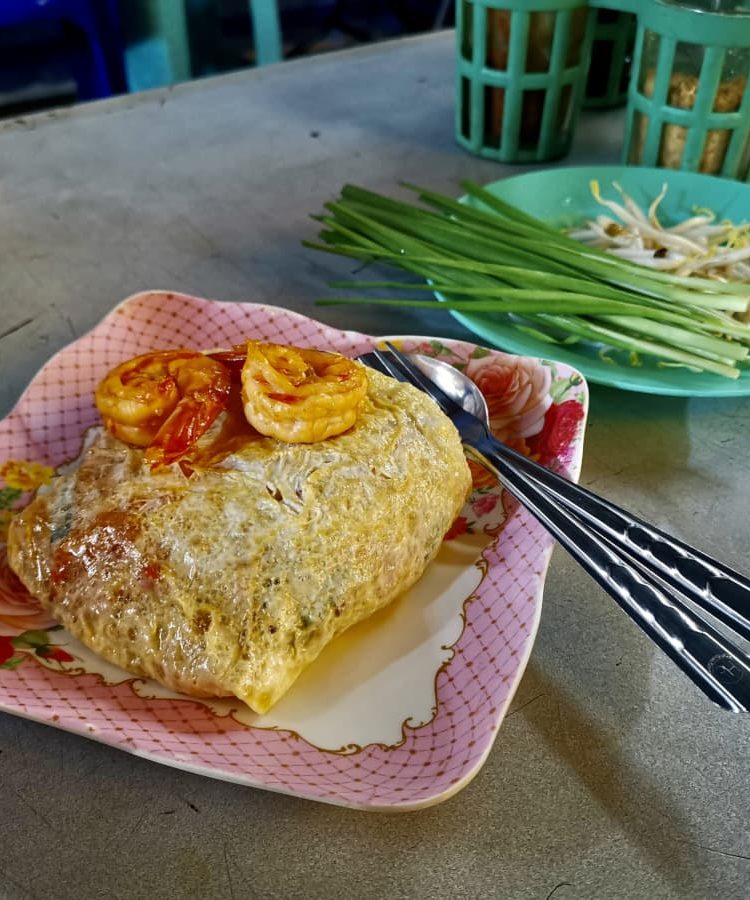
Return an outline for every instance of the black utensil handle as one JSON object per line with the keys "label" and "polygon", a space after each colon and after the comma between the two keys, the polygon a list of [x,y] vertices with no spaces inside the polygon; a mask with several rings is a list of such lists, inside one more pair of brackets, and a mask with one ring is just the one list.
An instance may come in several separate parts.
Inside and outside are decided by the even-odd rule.
{"label": "black utensil handle", "polygon": [[737,712],[750,710],[750,666],[739,650],[707,623],[695,619],[687,608],[676,598],[670,598],[644,574],[629,565],[628,560],[618,554],[611,544],[594,532],[554,497],[542,491],[529,475],[503,455],[497,454],[494,439],[485,437],[466,445],[471,455],[494,472],[506,486],[539,520],[582,566],[616,601],[641,628],[711,700],[725,709]]}
{"label": "black utensil handle", "polygon": [[506,459],[528,475],[602,535],[613,538],[650,562],[662,579],[750,641],[750,579],[707,555],[617,506],[520,454],[489,436],[494,454]]}

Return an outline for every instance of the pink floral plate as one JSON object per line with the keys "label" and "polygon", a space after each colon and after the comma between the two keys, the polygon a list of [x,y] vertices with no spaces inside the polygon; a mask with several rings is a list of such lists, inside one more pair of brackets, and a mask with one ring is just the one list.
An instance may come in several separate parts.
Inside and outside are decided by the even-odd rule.
{"label": "pink floral plate", "polygon": [[[356,808],[388,810],[414,810],[446,799],[466,785],[485,760],[528,660],[540,617],[542,591],[553,540],[484,470],[475,469],[474,492],[420,582],[394,604],[333,642],[268,715],[256,715],[237,700],[193,700],[131,675],[97,658],[47,617],[8,568],[4,544],[0,542],[0,709],[89,737],[152,760],[221,779]],[[85,429],[99,421],[91,398],[96,383],[112,366],[126,358],[155,348],[229,346],[247,338],[333,349],[352,357],[371,349],[378,340],[359,333],[339,331],[298,314],[272,306],[211,301],[167,292],[146,292],[125,300],[89,333],[61,351],[42,368],[0,427],[0,540],[12,515],[57,468],[78,454]],[[510,355],[463,342],[415,337],[395,337],[402,346],[444,359],[472,376],[488,398],[494,433],[516,448],[576,478],[580,468],[588,389],[579,373],[563,364]]]}

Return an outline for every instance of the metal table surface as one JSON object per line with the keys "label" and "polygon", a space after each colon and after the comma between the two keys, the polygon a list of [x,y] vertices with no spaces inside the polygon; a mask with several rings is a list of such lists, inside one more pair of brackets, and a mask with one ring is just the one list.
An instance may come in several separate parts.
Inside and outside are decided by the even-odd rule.
{"label": "metal table surface", "polygon": [[[527,671],[488,760],[471,785],[440,806],[400,816],[356,812],[242,787],[167,768],[39,724],[0,714],[0,898],[342,897],[659,898],[740,898],[750,895],[749,782],[750,720],[715,709],[559,549],[552,557],[540,630]],[[289,307],[331,323],[368,332],[468,336],[447,314],[314,305],[328,280],[348,270],[345,262],[302,249],[300,239],[316,232],[309,217],[348,180],[388,192],[403,179],[451,192],[465,176],[486,181],[519,171],[471,157],[453,142],[453,35],[447,33],[377,45],[0,124],[0,309],[0,412],[5,415],[39,366],[128,295],[144,288],[167,288],[220,299],[262,301]],[[593,386],[582,482],[742,569],[747,560],[750,402],[746,399],[672,399]],[[569,163],[616,162],[622,135],[620,112],[584,115]]]}

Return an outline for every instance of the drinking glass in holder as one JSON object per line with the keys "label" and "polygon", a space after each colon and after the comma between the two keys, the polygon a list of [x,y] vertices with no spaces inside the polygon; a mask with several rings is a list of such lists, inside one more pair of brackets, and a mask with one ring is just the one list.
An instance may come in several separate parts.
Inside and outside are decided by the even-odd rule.
{"label": "drinking glass in holder", "polygon": [[612,9],[598,8],[596,18],[590,64],[587,81],[583,107],[605,109],[624,106],[627,100],[636,28],[636,17],[633,13]]}
{"label": "drinking glass in holder", "polygon": [[750,74],[750,14],[738,7],[717,12],[699,8],[700,0],[690,5],[658,0],[641,4],[629,96],[623,161],[633,165],[658,166],[742,179],[747,178],[750,165],[750,92],[747,88]]}
{"label": "drinking glass in holder", "polygon": [[477,155],[505,162],[537,162],[562,157],[568,152],[583,97],[594,29],[595,10],[589,8],[584,0],[458,0],[456,21],[457,49],[456,55],[457,101],[456,135],[460,144]]}

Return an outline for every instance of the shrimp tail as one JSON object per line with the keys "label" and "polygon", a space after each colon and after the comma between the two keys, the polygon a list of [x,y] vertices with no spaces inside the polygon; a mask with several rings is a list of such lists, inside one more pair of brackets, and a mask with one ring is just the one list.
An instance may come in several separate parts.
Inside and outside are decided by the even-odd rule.
{"label": "shrimp tail", "polygon": [[236,345],[229,350],[214,351],[205,354],[211,359],[224,365],[229,370],[233,383],[239,383],[241,380],[242,369],[246,361],[247,351],[247,343]]}
{"label": "shrimp tail", "polygon": [[209,397],[199,395],[183,398],[161,427],[145,453],[145,462],[151,466],[152,471],[181,459],[194,444],[205,434],[222,411],[226,408],[229,394],[229,381],[226,385],[212,389]]}

